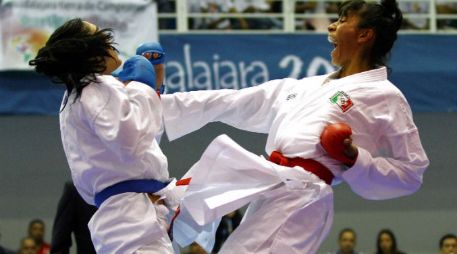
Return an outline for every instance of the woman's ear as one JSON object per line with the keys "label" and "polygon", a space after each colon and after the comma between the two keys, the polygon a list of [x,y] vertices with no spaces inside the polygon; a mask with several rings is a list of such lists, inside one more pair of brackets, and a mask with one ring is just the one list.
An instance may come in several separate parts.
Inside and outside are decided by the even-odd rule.
{"label": "woman's ear", "polygon": [[370,43],[374,42],[375,37],[375,33],[373,29],[371,28],[365,28],[359,30],[358,42],[362,44]]}

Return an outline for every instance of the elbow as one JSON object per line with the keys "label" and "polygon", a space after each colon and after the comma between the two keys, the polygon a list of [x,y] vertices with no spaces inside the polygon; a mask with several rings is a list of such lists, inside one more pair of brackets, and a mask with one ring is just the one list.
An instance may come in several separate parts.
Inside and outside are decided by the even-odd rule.
{"label": "elbow", "polygon": [[371,188],[362,189],[352,188],[354,192],[363,198],[369,200],[386,200],[391,199],[398,198],[414,194],[416,192],[421,188],[422,184],[422,177],[417,178],[415,177],[402,182],[392,183],[386,183],[381,185],[375,186],[371,186]]}
{"label": "elbow", "polygon": [[422,184],[422,177],[418,177],[420,178],[415,178],[410,181],[406,184],[405,185],[404,191],[401,196],[400,194],[399,197],[403,196],[407,196],[415,193],[421,188]]}
{"label": "elbow", "polygon": [[401,196],[405,196],[413,194],[418,191],[421,187],[423,183],[423,175],[425,171],[428,167],[429,165],[429,161],[427,157],[426,159],[422,160],[422,163],[416,167],[416,169],[414,173],[409,172],[409,177],[406,177],[406,179],[403,184],[404,186],[404,195]]}
{"label": "elbow", "polygon": [[423,167],[423,169],[418,171],[420,171],[420,173],[416,172],[416,173],[405,178],[404,180],[400,182],[398,190],[398,195],[394,196],[393,198],[406,196],[411,195],[415,193],[421,188],[423,181],[423,173],[427,167]]}

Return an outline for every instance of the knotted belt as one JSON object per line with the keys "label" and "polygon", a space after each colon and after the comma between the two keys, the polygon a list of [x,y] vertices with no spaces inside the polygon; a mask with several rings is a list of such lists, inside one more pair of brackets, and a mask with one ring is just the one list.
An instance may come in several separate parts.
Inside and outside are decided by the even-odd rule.
{"label": "knotted belt", "polygon": [[129,192],[142,193],[154,193],[166,187],[170,183],[166,182],[162,182],[157,180],[151,179],[141,179],[137,180],[129,180],[117,183],[113,185],[106,188],[100,192],[95,195],[94,199],[95,205],[99,208],[103,202],[112,196],[120,194]]}
{"label": "knotted belt", "polygon": [[286,157],[278,151],[273,151],[269,157],[269,161],[279,165],[290,167],[298,166],[303,168],[305,170],[312,173],[317,176],[322,180],[330,186],[334,177],[334,176],[330,170],[326,167],[320,163],[312,159],[304,159],[299,157],[291,158]]}

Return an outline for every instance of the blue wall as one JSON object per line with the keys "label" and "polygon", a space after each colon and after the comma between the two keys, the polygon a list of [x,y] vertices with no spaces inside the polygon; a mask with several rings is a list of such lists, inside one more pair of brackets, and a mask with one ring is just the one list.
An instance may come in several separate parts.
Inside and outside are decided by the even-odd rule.
{"label": "blue wall", "polygon": [[[261,83],[271,79],[290,77],[298,78],[326,73],[335,70],[330,63],[330,52],[332,48],[325,35],[163,35],[161,41],[167,52],[167,88],[169,92],[210,89],[233,88],[237,89]],[[393,71],[390,78],[405,94],[415,112],[457,112],[457,36],[404,35],[399,38],[393,51],[392,58],[389,64]],[[54,86],[45,78],[31,72],[0,72],[0,114],[57,114],[64,88]]]}

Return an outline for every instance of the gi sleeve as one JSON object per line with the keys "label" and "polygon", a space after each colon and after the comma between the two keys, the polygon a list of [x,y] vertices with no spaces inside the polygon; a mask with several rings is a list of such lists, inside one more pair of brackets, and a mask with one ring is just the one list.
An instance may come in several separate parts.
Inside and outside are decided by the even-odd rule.
{"label": "gi sleeve", "polygon": [[211,122],[219,121],[237,128],[248,131],[263,133],[268,133],[269,130],[277,111],[275,106],[276,100],[286,79],[270,81],[257,86],[236,90],[225,89],[221,90],[197,91],[171,94],[162,96],[162,101],[164,113],[164,125],[169,140],[173,140],[197,130]]}
{"label": "gi sleeve", "polygon": [[399,92],[385,98],[387,111],[383,117],[386,120],[384,126],[378,130],[373,130],[374,132],[380,131],[378,142],[380,149],[386,151],[378,153],[385,155],[374,156],[364,149],[359,147],[359,154],[356,162],[353,166],[343,173],[343,178],[350,186],[353,191],[364,198],[374,200],[378,200],[394,198],[411,194],[418,190],[422,183],[422,177],[424,172],[429,165],[429,161],[421,144],[419,134],[417,129],[413,122],[411,110],[406,100]]}
{"label": "gi sleeve", "polygon": [[[111,84],[102,84],[104,87],[101,92],[108,94],[107,101],[100,111],[95,115],[92,121],[92,127],[97,135],[103,143],[124,161],[133,160],[137,154],[139,155],[155,141],[154,137],[159,134],[161,128],[162,108],[159,97],[153,89],[148,86],[141,83],[132,81],[127,86],[123,87],[115,86],[111,88]],[[85,110],[90,110],[91,105],[84,105]]]}

